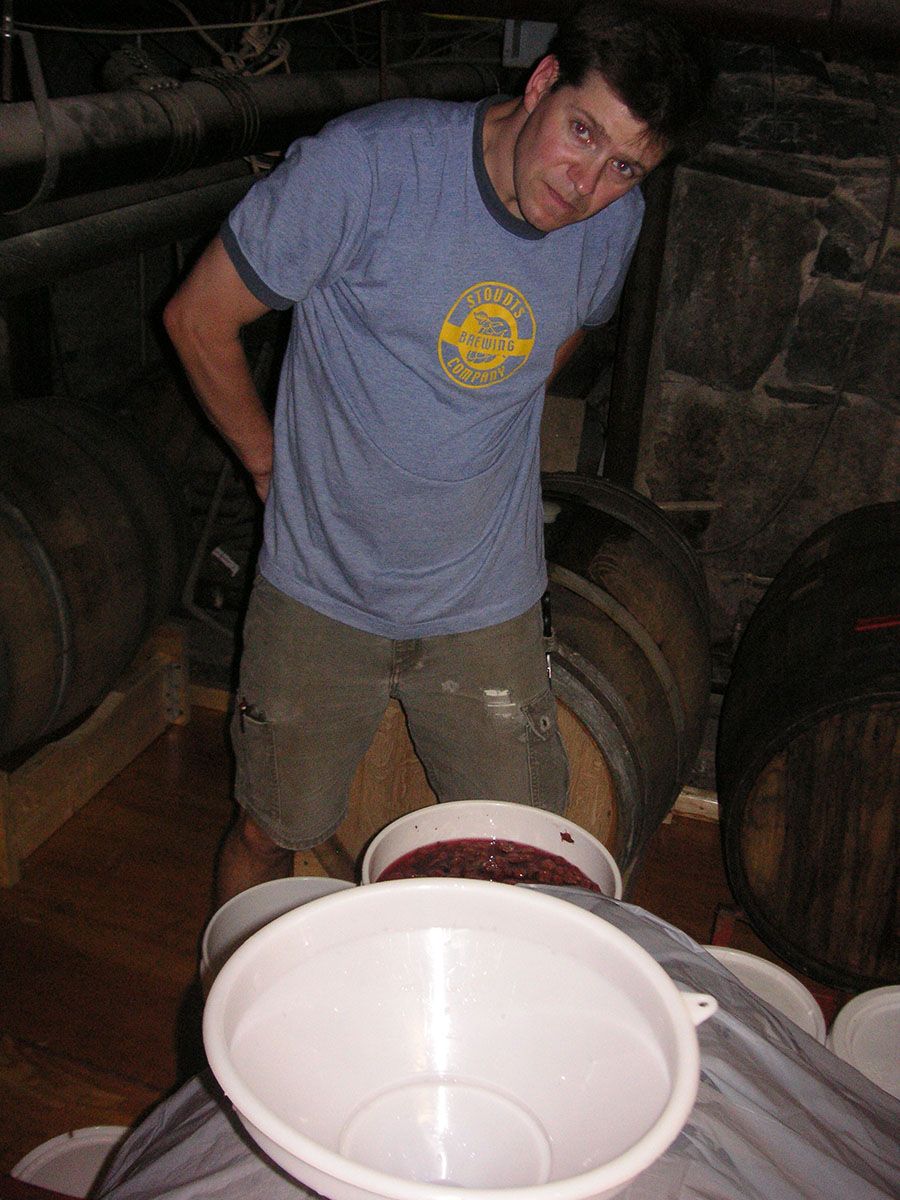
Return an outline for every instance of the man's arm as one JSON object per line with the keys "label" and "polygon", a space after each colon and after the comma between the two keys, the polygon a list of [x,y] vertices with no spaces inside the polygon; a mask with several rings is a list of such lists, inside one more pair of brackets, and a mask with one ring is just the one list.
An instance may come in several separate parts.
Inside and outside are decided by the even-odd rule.
{"label": "man's arm", "polygon": [[240,338],[240,329],[270,310],[250,292],[239,277],[220,239],[216,236],[164,311],[164,324],[204,410],[251,475],[258,495],[265,501],[271,480],[273,456],[272,424],[257,391]]}
{"label": "man's arm", "polygon": [[558,347],[555,357],[554,363],[547,382],[549,388],[556,377],[573,356],[584,340],[585,334],[584,329],[578,329],[573,333]]}

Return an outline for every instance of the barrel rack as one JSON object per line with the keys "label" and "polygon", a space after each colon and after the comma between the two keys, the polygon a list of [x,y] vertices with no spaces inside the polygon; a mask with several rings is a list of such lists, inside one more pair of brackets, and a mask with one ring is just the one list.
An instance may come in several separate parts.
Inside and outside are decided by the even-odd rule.
{"label": "barrel rack", "polygon": [[174,622],[160,626],[146,641],[117,684],[87,718],[64,736],[45,745],[24,761],[8,770],[0,770],[0,886],[10,887],[20,879],[22,862],[171,724],[186,724],[190,717],[189,686],[184,628]]}

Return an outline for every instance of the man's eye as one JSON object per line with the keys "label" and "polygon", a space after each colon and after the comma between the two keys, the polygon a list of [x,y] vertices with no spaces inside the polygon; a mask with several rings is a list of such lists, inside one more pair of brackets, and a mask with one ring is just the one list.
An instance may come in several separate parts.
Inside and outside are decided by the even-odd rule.
{"label": "man's eye", "polygon": [[574,121],[572,127],[575,136],[578,140],[588,143],[591,139],[591,133],[589,127],[581,121]]}
{"label": "man's eye", "polygon": [[613,160],[612,165],[615,171],[627,180],[633,180],[636,176],[635,168],[628,162],[621,160]]}

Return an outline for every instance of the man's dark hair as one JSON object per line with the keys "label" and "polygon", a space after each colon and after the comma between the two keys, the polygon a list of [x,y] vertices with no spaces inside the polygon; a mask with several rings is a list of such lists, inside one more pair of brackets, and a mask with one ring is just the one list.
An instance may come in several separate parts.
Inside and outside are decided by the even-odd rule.
{"label": "man's dark hair", "polygon": [[648,6],[623,0],[587,0],[561,22],[547,49],[559,62],[559,75],[553,87],[580,86],[591,71],[597,71],[635,117],[646,124],[653,139],[668,150],[694,140],[706,116],[716,75],[709,45],[702,35]]}

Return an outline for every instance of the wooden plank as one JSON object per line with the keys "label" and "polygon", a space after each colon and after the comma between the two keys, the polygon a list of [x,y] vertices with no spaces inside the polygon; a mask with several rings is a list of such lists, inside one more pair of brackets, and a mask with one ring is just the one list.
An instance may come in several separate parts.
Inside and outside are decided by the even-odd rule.
{"label": "wooden plank", "polygon": [[[47,1023],[37,1036],[44,1048],[99,1072],[140,1081],[148,1090],[159,1091],[168,1086],[177,1071],[176,1050],[171,1033],[142,1007],[148,996],[167,1014],[175,1013],[195,975],[196,961],[192,948],[168,944],[151,930],[129,931],[120,922],[96,918],[89,926],[76,905],[67,904],[61,912],[46,912],[40,924],[29,919],[29,911],[4,919],[4,939],[0,954],[4,977],[0,984],[4,1033],[23,1042],[33,1039],[42,1022]],[[34,963],[29,973],[34,986],[26,992],[16,986],[19,963]],[[197,913],[195,935],[204,919]],[[181,929],[175,935],[183,941]]]}
{"label": "wooden plank", "polygon": [[0,1086],[5,1111],[16,1116],[0,1125],[0,1161],[10,1170],[28,1151],[50,1138],[74,1129],[97,1125],[129,1125],[159,1098],[160,1089],[54,1053],[38,1044],[3,1035],[0,1039]]}
{"label": "wooden plank", "polygon": [[557,717],[561,736],[565,745],[569,763],[569,790],[566,816],[596,837],[615,855],[617,847],[618,825],[618,804],[615,784],[603,753],[589,731],[565,705],[557,703]]}
{"label": "wooden plank", "polygon": [[329,872],[318,854],[313,850],[295,851],[294,859],[293,874],[298,877],[329,877]]}
{"label": "wooden plank", "polygon": [[191,683],[189,689],[190,702],[194,705],[222,713],[230,713],[233,702],[233,692],[219,687],[195,683]]}
{"label": "wooden plank", "polygon": [[719,829],[715,823],[677,816],[673,820],[661,826],[642,850],[631,870],[624,891],[624,899],[677,926],[700,943],[711,942],[716,909],[720,903],[733,903],[723,869]]}
{"label": "wooden plank", "polygon": [[164,626],[145,643],[129,670],[91,715],[68,735],[47,744],[12,772],[0,772],[0,885],[9,886],[19,879],[19,864],[139,754],[171,723],[189,719],[189,700],[183,631],[176,626]]}
{"label": "wooden plank", "polygon": [[335,833],[335,840],[340,848],[353,859],[357,859],[372,836],[391,821],[406,813],[437,803],[437,797],[428,784],[423,768],[414,750],[407,731],[405,715],[397,701],[391,700],[366,754],[360,764],[351,783],[347,816]]}
{"label": "wooden plank", "polygon": [[164,671],[155,662],[129,681],[127,690],[111,692],[91,717],[67,737],[44,748],[11,776],[9,785],[13,811],[12,832],[14,850],[20,859],[26,857],[118,773],[166,727]]}
{"label": "wooden plank", "polygon": [[719,818],[719,809],[716,791],[686,786],[681,789],[669,818],[674,814],[684,817],[716,822]]}
{"label": "wooden plank", "polygon": [[166,684],[166,710],[169,724],[184,725],[190,721],[191,695],[185,627],[175,622],[169,622],[160,626],[153,634],[148,644],[156,656],[167,665]]}

